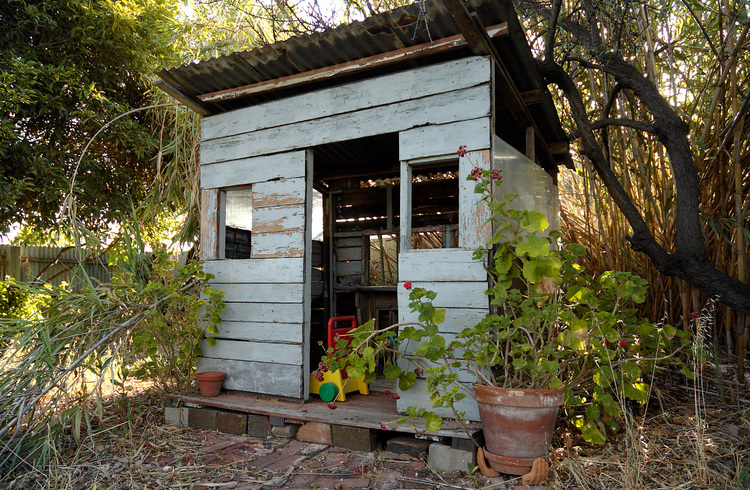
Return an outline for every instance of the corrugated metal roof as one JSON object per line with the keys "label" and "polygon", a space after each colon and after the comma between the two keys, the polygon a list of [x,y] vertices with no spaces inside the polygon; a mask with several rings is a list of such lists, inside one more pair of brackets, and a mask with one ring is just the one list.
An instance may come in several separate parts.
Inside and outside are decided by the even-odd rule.
{"label": "corrugated metal roof", "polygon": [[[321,32],[299,36],[250,50],[160,71],[157,75],[169,85],[172,93],[177,92],[205,114],[217,114],[275,99],[319,89],[324,87],[396,71],[407,66],[419,66],[471,55],[469,46],[413,58],[398,64],[391,64],[335,78],[327,78],[276,90],[265,90],[240,98],[203,103],[198,97],[211,93],[278,79],[419,45],[462,34],[445,4],[440,0],[425,0],[426,16],[421,16],[420,4],[414,4]],[[556,110],[542,80],[510,0],[468,0],[465,4],[469,12],[474,12],[483,26],[487,27],[504,23],[508,23],[508,35],[494,38],[492,42],[503,61],[519,92],[541,92],[541,101],[528,105],[528,109],[547,143],[567,141],[560,125]],[[505,120],[498,113],[497,122]],[[569,161],[569,156],[560,159]]]}

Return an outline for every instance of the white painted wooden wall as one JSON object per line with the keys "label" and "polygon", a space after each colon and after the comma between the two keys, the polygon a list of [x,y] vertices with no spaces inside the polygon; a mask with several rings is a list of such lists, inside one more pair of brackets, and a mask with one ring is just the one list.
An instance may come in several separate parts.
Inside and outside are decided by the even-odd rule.
{"label": "white painted wooden wall", "polygon": [[[202,119],[201,182],[204,197],[203,212],[202,256],[207,260],[206,269],[217,276],[213,283],[225,291],[227,306],[216,347],[206,347],[198,369],[227,371],[226,388],[306,399],[309,364],[310,247],[312,152],[306,150],[323,144],[393,132],[400,132],[400,158],[405,162],[455,155],[459,145],[467,145],[474,160],[462,158],[459,163],[462,175],[479,162],[488,162],[492,131],[492,63],[484,57],[470,57],[382,76],[278,100]],[[400,256],[401,281],[410,280],[439,290],[438,304],[451,298],[451,320],[445,328],[455,328],[468,317],[487,310],[484,271],[469,259],[477,243],[483,243],[481,219],[470,183],[460,182],[460,249],[405,252]],[[251,183],[253,191],[253,224],[252,259],[213,261],[217,256],[220,189]],[[409,314],[400,292],[400,316]]]}
{"label": "white painted wooden wall", "polygon": [[[305,246],[306,232],[305,222],[306,206],[306,151],[297,151],[244,160],[242,172],[231,162],[215,165],[216,170],[226,170],[202,185],[211,185],[218,189],[241,185],[251,185],[253,206],[252,225],[252,255],[250,259],[228,260],[214,260],[219,254],[209,257],[204,250],[205,270],[216,277],[211,281],[212,286],[224,291],[226,307],[215,346],[203,345],[203,355],[198,364],[199,370],[218,370],[227,372],[225,388],[299,398],[305,394],[305,341],[309,336],[309,327],[305,324],[306,288],[310,275],[306,268]],[[208,236],[220,237],[221,229],[203,230],[202,244],[207,250],[215,251],[216,247],[208,243]],[[221,197],[210,204],[219,208]],[[272,167],[278,174],[266,172]],[[213,196],[208,188],[203,193]]]}
{"label": "white painted wooden wall", "polygon": [[[418,322],[418,314],[410,311],[409,291],[403,285],[409,280],[413,287],[421,287],[437,292],[434,306],[446,309],[445,322],[438,327],[448,342],[455,340],[455,335],[463,329],[476,324],[489,312],[489,300],[485,292],[488,286],[487,274],[483,262],[473,259],[473,252],[478,247],[484,246],[491,236],[491,229],[484,225],[490,213],[480,195],[474,193],[474,182],[465,179],[474,167],[489,169],[491,165],[490,148],[491,135],[489,123],[482,128],[476,128],[470,133],[464,133],[456,128],[445,127],[443,133],[435,131],[431,137],[443,143],[433,146],[451,154],[436,153],[427,145],[419,145],[409,140],[415,138],[421,142],[422,134],[416,131],[402,135],[400,150],[406,149],[409,160],[402,158],[401,182],[410,182],[413,166],[448,157],[454,158],[460,145],[475,149],[459,159],[459,227],[458,248],[409,250],[411,231],[409,226],[401,226],[401,252],[399,256],[399,278],[398,299],[400,323]],[[400,390],[396,408],[403,413],[410,406],[433,410],[442,416],[453,418],[453,411],[444,408],[434,409],[426,391],[426,380],[418,378],[416,384],[408,390]],[[468,420],[479,420],[477,405],[473,398],[468,396],[455,406]],[[411,198],[409,186],[401,185],[401,216],[411,216]],[[475,379],[470,373],[460,373],[457,380],[468,389]],[[410,354],[419,345],[401,345],[401,351]],[[408,363],[401,361],[402,368],[408,368]]]}

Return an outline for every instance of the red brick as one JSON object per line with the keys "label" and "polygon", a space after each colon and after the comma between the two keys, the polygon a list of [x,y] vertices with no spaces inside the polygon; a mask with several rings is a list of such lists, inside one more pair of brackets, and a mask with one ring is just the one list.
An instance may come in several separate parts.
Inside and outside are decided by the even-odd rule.
{"label": "red brick", "polygon": [[[285,488],[289,489],[294,488],[301,488],[308,489],[315,488],[317,487],[316,479],[317,481],[318,475],[313,474],[295,475],[293,472],[286,484]],[[312,486],[315,482],[316,486]]]}
{"label": "red brick", "polygon": [[287,469],[291,466],[295,465],[300,462],[307,458],[304,456],[292,455],[288,455],[283,457],[277,461],[265,467],[266,470],[279,472]]}
{"label": "red brick", "polygon": [[287,444],[278,450],[279,453],[289,455],[294,454],[298,454],[304,449],[307,444],[304,442],[297,440],[292,440]]}
{"label": "red brick", "polygon": [[332,445],[332,432],[331,425],[329,424],[313,422],[308,422],[303,425],[299,429],[296,436],[298,440],[320,444],[328,445]]}
{"label": "red brick", "polygon": [[320,478],[315,481],[316,488],[320,489],[324,489],[328,490],[336,488],[343,483],[343,478],[338,478],[326,477],[324,478]]}
{"label": "red brick", "polygon": [[266,469],[272,471],[278,471],[287,469],[290,466],[306,458],[304,456],[292,455],[286,455],[278,453],[272,453],[250,462],[250,465],[259,468]]}
{"label": "red brick", "polygon": [[349,477],[344,479],[341,483],[341,488],[368,488],[371,481],[367,478],[353,478]]}
{"label": "red brick", "polygon": [[329,466],[340,465],[344,464],[349,461],[350,454],[343,454],[329,453],[325,455],[325,465]]}
{"label": "red brick", "polygon": [[345,426],[335,425],[331,425],[332,435],[332,445],[349,449],[369,452],[377,449],[377,445],[374,437],[374,433],[372,430],[365,428]]}
{"label": "red brick", "polygon": [[237,441],[228,441],[226,440],[209,446],[201,447],[200,452],[208,454],[209,453],[213,453],[222,450],[226,448],[237,444]]}
{"label": "red brick", "polygon": [[224,433],[234,434],[239,435],[247,433],[247,414],[220,411],[217,415],[217,420],[216,422],[217,430]]}

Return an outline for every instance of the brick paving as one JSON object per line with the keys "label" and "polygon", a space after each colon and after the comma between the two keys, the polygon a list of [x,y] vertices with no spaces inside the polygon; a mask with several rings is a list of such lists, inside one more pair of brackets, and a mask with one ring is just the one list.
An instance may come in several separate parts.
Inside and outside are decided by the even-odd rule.
{"label": "brick paving", "polygon": [[[212,469],[221,468],[224,472],[211,480],[203,478],[201,482],[190,487],[195,490],[212,490],[216,488],[242,490],[279,488],[288,489],[384,489],[490,488],[499,490],[509,488],[531,488],[508,485],[500,478],[487,478],[480,475],[471,476],[461,472],[439,472],[432,470],[424,460],[405,455],[382,451],[361,451],[290,439],[271,437],[266,438],[243,435],[234,435],[205,430],[199,430],[206,441],[187,458],[176,461],[159,458],[144,461],[156,465],[172,465],[188,464],[198,468]],[[231,470],[231,476],[226,476],[226,470]]]}

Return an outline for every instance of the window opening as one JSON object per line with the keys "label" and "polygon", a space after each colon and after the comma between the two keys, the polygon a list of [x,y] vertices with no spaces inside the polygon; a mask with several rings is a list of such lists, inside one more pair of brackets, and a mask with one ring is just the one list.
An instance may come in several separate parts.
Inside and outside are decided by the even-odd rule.
{"label": "window opening", "polygon": [[323,203],[323,194],[316,189],[313,189],[312,194],[313,194],[312,211],[312,240],[317,241],[322,241],[324,233],[323,226],[323,216],[324,212]]}
{"label": "window opening", "polygon": [[412,249],[458,248],[459,198],[459,183],[458,160],[427,165],[412,165],[411,245]]}
{"label": "window opening", "polygon": [[246,259],[251,258],[252,218],[252,188],[239,189],[227,190],[223,192],[224,198],[224,259]]}
{"label": "window opening", "polygon": [[399,241],[398,232],[388,233],[379,233],[369,235],[368,240],[369,245],[368,276],[368,285],[373,286],[393,286],[397,285],[398,279],[398,245]]}

